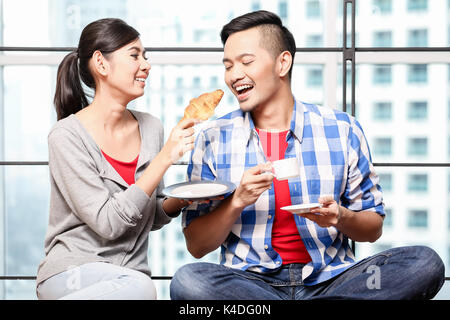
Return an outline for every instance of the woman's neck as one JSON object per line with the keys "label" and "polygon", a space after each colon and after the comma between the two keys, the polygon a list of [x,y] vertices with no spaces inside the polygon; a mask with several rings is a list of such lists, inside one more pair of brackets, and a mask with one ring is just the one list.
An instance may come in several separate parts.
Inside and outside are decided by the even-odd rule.
{"label": "woman's neck", "polygon": [[92,102],[89,106],[91,109],[91,111],[95,117],[99,122],[99,124],[103,124],[104,128],[109,131],[113,131],[117,128],[119,128],[125,124],[129,118],[130,113],[127,111],[127,107],[128,101],[127,102],[116,99],[110,95],[104,94],[103,95],[101,91],[96,93]]}
{"label": "woman's neck", "polygon": [[96,93],[92,102],[89,106],[86,107],[84,111],[88,114],[89,122],[95,122],[95,126],[103,127],[104,132],[112,133],[122,129],[128,124],[131,116],[130,112],[126,108],[127,103],[119,102],[110,96],[106,95],[96,92]]}

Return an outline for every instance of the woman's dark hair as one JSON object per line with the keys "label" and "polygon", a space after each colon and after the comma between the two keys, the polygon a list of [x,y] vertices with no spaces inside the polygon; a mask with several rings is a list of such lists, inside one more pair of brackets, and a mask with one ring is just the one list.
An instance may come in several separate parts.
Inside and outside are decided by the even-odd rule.
{"label": "woman's dark hair", "polygon": [[[292,56],[292,59],[294,59],[296,48],[295,40],[292,34],[282,23],[282,21],[279,16],[271,12],[263,10],[248,13],[235,18],[223,27],[220,34],[222,43],[224,46],[228,38],[228,37],[234,33],[246,30],[257,26],[260,30],[261,38],[261,46],[265,48],[276,57],[284,51],[289,51]],[[289,73],[289,78],[291,78],[292,72],[292,64]]]}
{"label": "woman's dark hair", "polygon": [[59,65],[57,73],[57,81],[54,102],[58,121],[80,110],[88,105],[88,101],[85,93],[83,89],[81,81],[88,87],[95,90],[95,82],[89,67],[89,61],[96,50],[99,50],[105,57],[109,54],[119,49],[129,43],[139,38],[139,33],[132,27],[120,19],[110,18],[95,21],[87,25],[83,30],[81,34],[77,50],[68,54]]}

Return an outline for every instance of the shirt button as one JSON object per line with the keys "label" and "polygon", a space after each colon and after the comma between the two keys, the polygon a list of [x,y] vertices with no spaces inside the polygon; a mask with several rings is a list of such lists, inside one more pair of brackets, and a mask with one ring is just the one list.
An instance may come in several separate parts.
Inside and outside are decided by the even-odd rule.
{"label": "shirt button", "polygon": [[268,249],[268,245],[266,244],[265,246],[264,244],[264,248],[267,250]]}
{"label": "shirt button", "polygon": [[269,220],[273,217],[271,215],[268,215],[268,220]]}

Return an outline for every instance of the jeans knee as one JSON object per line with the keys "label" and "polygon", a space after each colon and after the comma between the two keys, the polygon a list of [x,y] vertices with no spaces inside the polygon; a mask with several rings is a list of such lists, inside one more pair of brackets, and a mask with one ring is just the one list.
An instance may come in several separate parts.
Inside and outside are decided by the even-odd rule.
{"label": "jeans knee", "polygon": [[170,285],[170,295],[171,299],[176,300],[180,300],[189,299],[186,297],[191,281],[192,273],[190,270],[190,265],[184,265],[177,270],[173,276]]}
{"label": "jeans knee", "polygon": [[197,268],[200,263],[191,263],[183,266],[176,271],[171,281],[170,286],[170,296],[172,300],[199,300],[208,299],[204,295],[202,280],[198,271]]}
{"label": "jeans knee", "polygon": [[444,263],[441,258],[436,251],[428,247],[424,247],[426,252],[427,262],[428,268],[430,269],[430,273],[432,273],[438,281],[443,281],[445,277],[445,267]]}
{"label": "jeans knee", "polygon": [[436,251],[429,247],[425,246],[417,246],[413,248],[415,248],[418,252],[417,256],[422,265],[422,267],[426,269],[429,273],[436,274],[444,276],[445,269],[444,264],[442,260]]}
{"label": "jeans knee", "polygon": [[429,247],[425,246],[413,246],[408,248],[416,254],[413,255],[416,260],[416,264],[412,270],[412,276],[414,277],[416,284],[416,288],[419,292],[417,298],[424,299],[430,299],[434,297],[443,285],[445,277],[445,267],[442,260],[436,251]]}

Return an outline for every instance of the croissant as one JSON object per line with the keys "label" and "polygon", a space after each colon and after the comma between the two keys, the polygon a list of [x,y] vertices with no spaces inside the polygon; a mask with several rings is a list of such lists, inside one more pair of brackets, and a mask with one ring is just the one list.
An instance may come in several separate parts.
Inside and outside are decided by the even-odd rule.
{"label": "croissant", "polygon": [[184,116],[181,121],[188,118],[193,118],[202,120],[206,120],[214,114],[214,110],[219,103],[224,94],[222,90],[219,89],[212,92],[208,93],[201,94],[199,97],[191,99],[189,105],[185,109]]}

